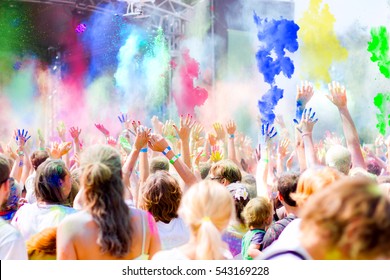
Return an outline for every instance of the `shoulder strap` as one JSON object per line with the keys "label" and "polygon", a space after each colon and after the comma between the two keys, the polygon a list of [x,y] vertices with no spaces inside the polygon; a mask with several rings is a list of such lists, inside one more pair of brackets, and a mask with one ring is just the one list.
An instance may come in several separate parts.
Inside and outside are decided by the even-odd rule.
{"label": "shoulder strap", "polygon": [[[143,237],[142,246],[142,254],[145,254],[145,247],[146,231],[145,218],[144,211],[141,211],[142,227],[142,233]],[[146,218],[148,218],[147,216],[146,214]]]}
{"label": "shoulder strap", "polygon": [[281,255],[290,254],[295,256],[302,260],[307,260],[307,258],[300,253],[296,251],[290,250],[285,250],[287,251],[283,251],[277,252],[273,254],[266,257],[266,260],[271,260],[271,259]]}

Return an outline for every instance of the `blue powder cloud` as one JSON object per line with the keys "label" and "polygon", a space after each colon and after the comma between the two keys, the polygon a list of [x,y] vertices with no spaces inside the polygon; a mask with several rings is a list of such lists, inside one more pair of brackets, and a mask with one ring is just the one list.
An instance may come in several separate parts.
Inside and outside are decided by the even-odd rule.
{"label": "blue powder cloud", "polygon": [[270,84],[271,88],[262,98],[258,103],[262,121],[264,123],[273,124],[275,118],[274,109],[281,98],[283,98],[283,89],[278,88],[275,84],[275,77],[282,73],[288,78],[291,78],[295,70],[293,62],[290,58],[286,56],[286,50],[292,53],[297,51],[299,46],[297,38],[297,33],[300,27],[293,21],[284,19],[276,20],[261,19],[255,12],[254,14],[254,21],[257,26],[258,30],[257,36],[260,43],[259,49],[256,54],[257,66],[260,73],[263,74],[265,83]]}

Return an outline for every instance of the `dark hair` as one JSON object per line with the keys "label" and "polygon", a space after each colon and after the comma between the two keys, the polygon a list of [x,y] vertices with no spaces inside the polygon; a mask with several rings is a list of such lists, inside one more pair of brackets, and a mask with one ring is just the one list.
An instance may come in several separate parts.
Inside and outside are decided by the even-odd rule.
{"label": "dark hair", "polygon": [[166,171],[159,171],[154,174],[150,175],[142,187],[142,200],[140,204],[141,208],[151,213],[157,222],[161,221],[165,223],[169,223],[173,219],[178,217],[177,213],[179,208],[182,196],[182,191],[177,180]]}
{"label": "dark hair", "polygon": [[42,201],[50,203],[60,204],[64,204],[66,199],[61,188],[62,186],[62,182],[69,173],[68,169],[66,168],[65,164],[62,160],[54,159],[50,159],[43,162],[37,169],[37,173],[35,181],[35,192],[37,201]]}
{"label": "dark hair", "polygon": [[211,169],[211,164],[208,162],[201,162],[199,165],[199,170],[201,177],[202,181],[203,180],[209,175],[210,167]]}
{"label": "dark hair", "polygon": [[295,200],[291,198],[290,194],[296,192],[297,186],[299,179],[299,173],[285,173],[280,176],[277,183],[277,187],[280,194],[283,198],[287,205],[294,207],[298,206],[297,205]]}
{"label": "dark hair", "polygon": [[40,151],[34,151],[31,156],[30,158],[32,165],[35,171],[36,169],[37,171],[38,166],[44,162],[45,160],[49,158],[49,155],[47,151],[43,151],[39,150]]}
{"label": "dark hair", "polygon": [[368,172],[377,176],[379,176],[381,173],[382,169],[380,165],[373,158],[369,158],[367,161],[367,170]]}
{"label": "dark hair", "polygon": [[149,170],[151,174],[153,174],[160,170],[163,171],[169,171],[169,162],[166,157],[160,156],[156,157],[155,157],[151,160]]}
{"label": "dark hair", "polygon": [[3,155],[0,154],[0,184],[1,184],[7,181],[9,177],[11,171],[10,168],[8,158]]}

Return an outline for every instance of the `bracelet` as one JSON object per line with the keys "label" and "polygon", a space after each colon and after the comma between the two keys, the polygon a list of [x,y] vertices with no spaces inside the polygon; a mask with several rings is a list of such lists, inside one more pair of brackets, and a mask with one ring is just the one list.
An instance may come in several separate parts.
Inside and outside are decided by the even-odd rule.
{"label": "bracelet", "polygon": [[179,157],[180,155],[179,154],[174,156],[168,161],[173,165]]}
{"label": "bracelet", "polygon": [[234,134],[229,134],[229,138],[234,138]]}
{"label": "bracelet", "polygon": [[162,155],[167,155],[168,152],[172,150],[170,146],[166,146],[168,147],[162,152],[164,154]]}
{"label": "bracelet", "polygon": [[307,133],[302,133],[301,137],[304,138],[302,137],[310,135],[313,133],[309,132],[305,132]]}
{"label": "bracelet", "polygon": [[261,160],[266,163],[269,163],[269,161],[270,160],[266,159]]}
{"label": "bracelet", "polygon": [[143,153],[144,153],[148,152],[148,148],[146,147],[147,148],[143,148],[139,151]]}
{"label": "bracelet", "polygon": [[24,156],[24,152],[23,151],[19,151],[16,153],[20,156]]}

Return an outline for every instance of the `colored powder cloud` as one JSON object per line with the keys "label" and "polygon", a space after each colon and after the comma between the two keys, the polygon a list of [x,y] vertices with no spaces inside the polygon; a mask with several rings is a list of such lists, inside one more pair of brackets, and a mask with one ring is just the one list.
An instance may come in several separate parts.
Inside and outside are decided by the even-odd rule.
{"label": "colored powder cloud", "polygon": [[195,115],[195,106],[202,106],[208,97],[208,91],[205,89],[198,86],[194,86],[194,80],[199,78],[199,63],[195,59],[191,57],[188,48],[182,52],[182,61],[179,67],[180,85],[180,91],[175,91],[173,95],[179,114],[188,114]]}
{"label": "colored powder cloud", "polygon": [[264,81],[270,85],[271,87],[262,97],[258,102],[258,107],[260,111],[261,119],[262,123],[274,124],[275,116],[274,110],[279,100],[283,98],[283,89],[278,88],[275,84],[275,77],[279,75],[282,72],[287,78],[291,78],[295,69],[292,59],[286,56],[286,51],[293,53],[297,51],[299,46],[297,39],[297,33],[300,27],[293,21],[284,19],[278,20],[274,20],[262,19],[254,12],[254,21],[258,30],[257,37],[260,42],[259,49],[256,54],[257,66],[259,71],[264,77]]}
{"label": "colored powder cloud", "polygon": [[378,63],[379,69],[382,74],[387,78],[390,78],[390,67],[389,44],[389,34],[386,27],[382,26],[378,28],[372,28],[371,33],[372,41],[368,43],[368,51],[372,54],[371,61]]}
{"label": "colored powder cloud", "polygon": [[321,7],[323,0],[310,0],[309,9],[305,12],[303,16],[298,22],[300,29],[298,35],[302,42],[300,50],[302,61],[301,65],[304,78],[311,81],[319,80],[327,83],[331,82],[331,77],[329,71],[333,63],[346,60],[348,56],[348,51],[340,43],[335,33],[334,29],[335,17],[330,12],[328,4],[325,4]]}
{"label": "colored powder cloud", "polygon": [[255,12],[254,17],[255,24],[257,25],[258,31],[257,37],[261,44],[256,54],[257,64],[259,72],[264,75],[264,81],[269,84],[273,84],[275,81],[275,76],[279,75],[282,71],[286,77],[290,78],[294,72],[294,65],[292,60],[286,56],[286,50],[292,53],[298,50],[297,33],[300,27],[292,21],[284,19],[278,20],[261,19]]}
{"label": "colored powder cloud", "polygon": [[153,41],[149,44],[149,48],[144,58],[143,65],[147,81],[147,87],[148,89],[146,97],[146,103],[148,107],[148,111],[161,117],[161,113],[159,113],[163,108],[168,96],[169,86],[169,72],[171,58],[169,52],[166,40],[162,29],[160,27]]}
{"label": "colored powder cloud", "polygon": [[386,133],[386,129],[387,123],[388,123],[390,127],[390,115],[387,114],[388,110],[387,109],[387,105],[390,101],[390,93],[379,93],[375,96],[374,101],[374,105],[379,109],[380,113],[376,114],[377,120],[378,122],[376,126],[379,131],[380,134],[385,135]]}

